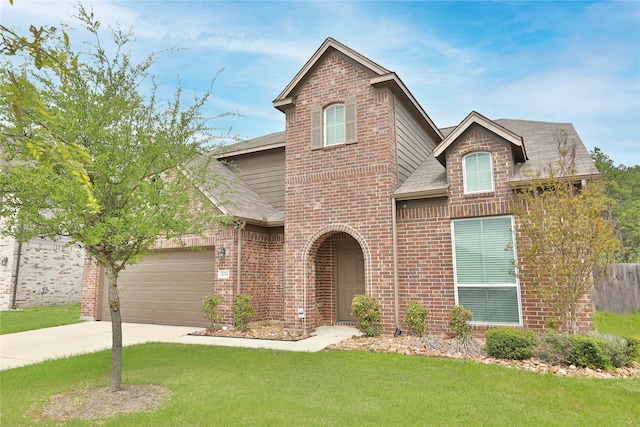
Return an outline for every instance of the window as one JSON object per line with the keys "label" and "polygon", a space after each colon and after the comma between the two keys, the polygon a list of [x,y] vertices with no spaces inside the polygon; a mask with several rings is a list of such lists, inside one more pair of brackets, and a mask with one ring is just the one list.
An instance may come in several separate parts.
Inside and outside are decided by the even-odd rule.
{"label": "window", "polygon": [[316,149],[343,144],[351,144],[357,142],[357,129],[356,122],[357,116],[356,97],[347,97],[344,103],[337,103],[329,105],[324,108],[317,106],[311,106],[311,148]]}
{"label": "window", "polygon": [[511,216],[453,220],[452,225],[454,261],[454,274],[456,289],[456,303],[472,310],[474,322],[496,324],[520,324],[520,300],[519,283],[513,272],[514,268],[515,248],[513,232],[513,220]]}
{"label": "window", "polygon": [[324,145],[329,146],[345,143],[345,111],[344,104],[335,104],[326,108],[324,112]]}
{"label": "window", "polygon": [[463,161],[463,170],[464,192],[469,193],[486,192],[494,190],[493,177],[493,172],[491,154],[487,152],[476,152],[464,156]]}

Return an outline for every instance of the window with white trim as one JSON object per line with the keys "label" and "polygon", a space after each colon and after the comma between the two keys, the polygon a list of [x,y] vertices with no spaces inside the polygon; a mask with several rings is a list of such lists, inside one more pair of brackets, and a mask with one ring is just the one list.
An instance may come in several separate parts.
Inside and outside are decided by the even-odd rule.
{"label": "window with white trim", "polygon": [[464,190],[465,194],[470,193],[489,192],[494,190],[492,158],[490,152],[474,152],[463,157],[463,172]]}
{"label": "window with white trim", "polygon": [[515,242],[513,232],[513,216],[508,216],[452,220],[454,267],[454,274],[456,293],[456,303],[469,309],[473,314],[473,323],[521,325],[521,306],[519,284],[517,277],[513,274],[515,266]]}
{"label": "window with white trim", "polygon": [[330,146],[345,143],[345,109],[344,104],[334,104],[324,109],[324,146]]}
{"label": "window with white trim", "polygon": [[337,145],[346,144],[352,144],[357,142],[357,110],[356,97],[352,96],[346,98],[344,103],[336,103],[323,107],[316,105],[310,106],[311,118],[311,148],[315,150]]}

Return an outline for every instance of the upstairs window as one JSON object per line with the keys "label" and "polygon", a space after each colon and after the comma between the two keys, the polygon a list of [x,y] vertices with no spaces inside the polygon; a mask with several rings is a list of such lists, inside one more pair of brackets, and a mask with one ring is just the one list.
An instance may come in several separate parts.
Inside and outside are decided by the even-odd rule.
{"label": "upstairs window", "polygon": [[345,109],[344,104],[333,104],[325,109],[324,114],[324,146],[330,146],[345,143]]}
{"label": "upstairs window", "polygon": [[356,97],[347,97],[344,103],[337,103],[328,105],[324,109],[320,106],[311,106],[311,149],[317,149],[344,144],[352,144],[357,142],[357,114]]}
{"label": "upstairs window", "polygon": [[465,194],[470,193],[489,192],[494,190],[493,173],[492,161],[491,154],[487,152],[474,152],[463,157],[463,172],[464,190]]}

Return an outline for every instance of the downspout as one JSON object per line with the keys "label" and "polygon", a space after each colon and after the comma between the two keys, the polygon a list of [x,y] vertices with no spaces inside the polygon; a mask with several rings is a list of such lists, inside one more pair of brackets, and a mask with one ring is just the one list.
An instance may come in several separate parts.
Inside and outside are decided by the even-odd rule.
{"label": "downspout", "polygon": [[393,271],[394,293],[394,309],[395,325],[396,329],[394,335],[396,337],[400,335],[401,331],[399,317],[399,291],[398,268],[397,238],[396,211],[396,197],[391,197],[392,207],[392,233]]}
{"label": "downspout", "polygon": [[237,247],[237,294],[241,294],[241,270],[242,264],[241,260],[242,250],[242,243],[241,245],[242,237],[242,229],[240,226],[237,230],[237,240],[238,238]]}
{"label": "downspout", "polygon": [[20,240],[18,244],[18,248],[17,253],[15,260],[14,280],[13,283],[12,300],[11,309],[16,309],[16,303],[18,283],[21,258],[22,246],[22,241]]}

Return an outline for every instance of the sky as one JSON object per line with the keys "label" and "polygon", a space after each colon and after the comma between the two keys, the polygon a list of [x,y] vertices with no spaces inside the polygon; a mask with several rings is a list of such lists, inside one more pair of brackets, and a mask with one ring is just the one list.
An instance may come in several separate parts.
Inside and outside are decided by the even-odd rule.
{"label": "sky", "polygon": [[[459,124],[472,110],[492,119],[503,118],[572,123],[589,151],[597,146],[618,165],[640,165],[640,1],[587,2],[583,1],[440,2],[430,1],[285,1],[84,1],[83,5],[91,7],[105,30],[109,27],[133,28],[137,38],[131,54],[140,61],[148,53],[173,48],[187,49],[162,53],[152,69],[162,96],[169,100],[179,84],[186,94],[206,92],[215,77],[214,94],[203,110],[208,116],[236,113],[216,120],[212,124],[240,138],[252,138],[285,130],[284,115],[271,104],[328,36],[333,38],[387,69],[396,72],[436,125],[442,128]],[[68,24],[79,29],[73,2],[55,1],[0,0],[0,22],[26,35],[29,26]],[[74,44],[84,37],[81,31],[69,33]]]}

